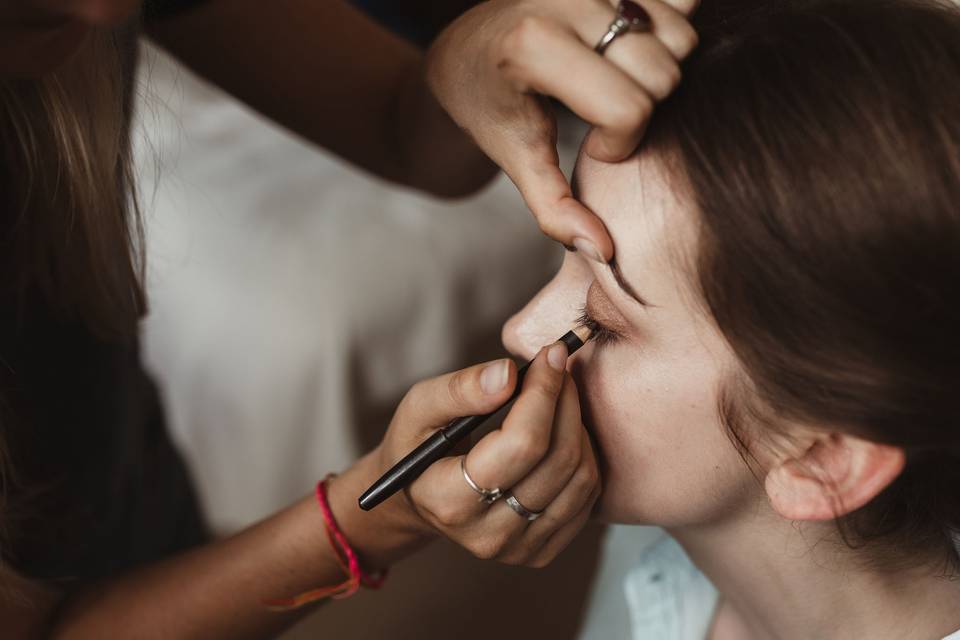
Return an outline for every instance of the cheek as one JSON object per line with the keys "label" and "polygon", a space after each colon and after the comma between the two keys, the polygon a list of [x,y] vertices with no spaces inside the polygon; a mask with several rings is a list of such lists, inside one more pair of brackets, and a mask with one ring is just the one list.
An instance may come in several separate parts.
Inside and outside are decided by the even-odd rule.
{"label": "cheek", "polygon": [[602,456],[604,492],[599,502],[599,516],[605,521],[668,526],[679,526],[713,521],[731,513],[756,487],[751,474],[726,436],[719,422],[716,406],[717,369],[714,362],[703,354],[687,353],[662,358],[650,352],[639,355],[627,344],[614,344],[589,354],[590,360],[579,375],[585,421],[594,434]]}

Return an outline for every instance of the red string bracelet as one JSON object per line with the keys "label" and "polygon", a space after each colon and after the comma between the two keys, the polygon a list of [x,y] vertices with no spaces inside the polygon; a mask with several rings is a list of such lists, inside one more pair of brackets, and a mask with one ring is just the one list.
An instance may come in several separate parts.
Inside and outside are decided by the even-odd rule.
{"label": "red string bracelet", "polygon": [[349,577],[341,584],[314,589],[290,598],[271,599],[263,602],[269,607],[276,610],[290,610],[320,599],[328,597],[339,599],[348,597],[356,593],[360,586],[376,589],[382,586],[387,574],[386,569],[371,575],[361,568],[357,555],[338,526],[329,505],[326,490],[326,483],[336,474],[330,474],[316,485],[316,497],[324,519],[326,533],[339,565]]}

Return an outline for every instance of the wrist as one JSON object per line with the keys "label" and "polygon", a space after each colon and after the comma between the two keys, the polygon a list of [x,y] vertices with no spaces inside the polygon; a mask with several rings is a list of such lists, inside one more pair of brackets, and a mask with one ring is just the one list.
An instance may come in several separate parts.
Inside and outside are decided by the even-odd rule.
{"label": "wrist", "polygon": [[366,455],[341,474],[329,480],[327,484],[328,501],[337,523],[350,545],[357,553],[365,570],[372,571],[383,569],[400,559],[412,553],[432,540],[437,535],[416,513],[403,493],[397,494],[370,511],[364,511],[359,507],[358,498],[381,474],[376,450]]}

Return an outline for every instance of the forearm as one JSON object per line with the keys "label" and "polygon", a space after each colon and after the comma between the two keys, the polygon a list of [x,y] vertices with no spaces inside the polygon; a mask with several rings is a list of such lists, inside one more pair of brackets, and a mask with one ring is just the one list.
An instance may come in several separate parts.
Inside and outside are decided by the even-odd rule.
{"label": "forearm", "polygon": [[[264,600],[288,597],[319,587],[338,584],[346,578],[326,537],[322,515],[313,496],[234,536],[80,590],[60,605],[50,636],[54,638],[155,637],[197,638],[270,638],[294,622],[310,607],[290,612],[276,612],[264,606]],[[329,485],[331,507],[344,533],[359,552],[366,569],[384,567],[427,540],[427,536],[387,510],[379,514],[360,512],[355,501],[369,477],[366,458]]]}
{"label": "forearm", "polygon": [[398,100],[391,129],[396,132],[397,150],[401,155],[399,161],[404,177],[398,181],[444,197],[457,197],[471,193],[483,186],[497,173],[498,168],[454,122],[442,108],[426,84],[422,62],[410,75]]}
{"label": "forearm", "polygon": [[494,166],[440,108],[427,90],[423,76],[423,54],[409,43],[374,23],[352,6],[342,1],[279,0],[268,5],[252,0],[210,0],[194,10],[150,25],[150,35],[193,69],[280,124],[380,177],[446,196],[463,195],[480,187],[494,174]]}

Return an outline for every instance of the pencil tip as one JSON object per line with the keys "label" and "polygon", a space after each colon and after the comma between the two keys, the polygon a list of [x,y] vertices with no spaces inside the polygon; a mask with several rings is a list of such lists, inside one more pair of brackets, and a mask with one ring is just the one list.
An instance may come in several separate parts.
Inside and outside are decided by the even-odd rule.
{"label": "pencil tip", "polygon": [[583,343],[587,342],[591,336],[591,332],[590,328],[582,325],[579,325],[571,330]]}

